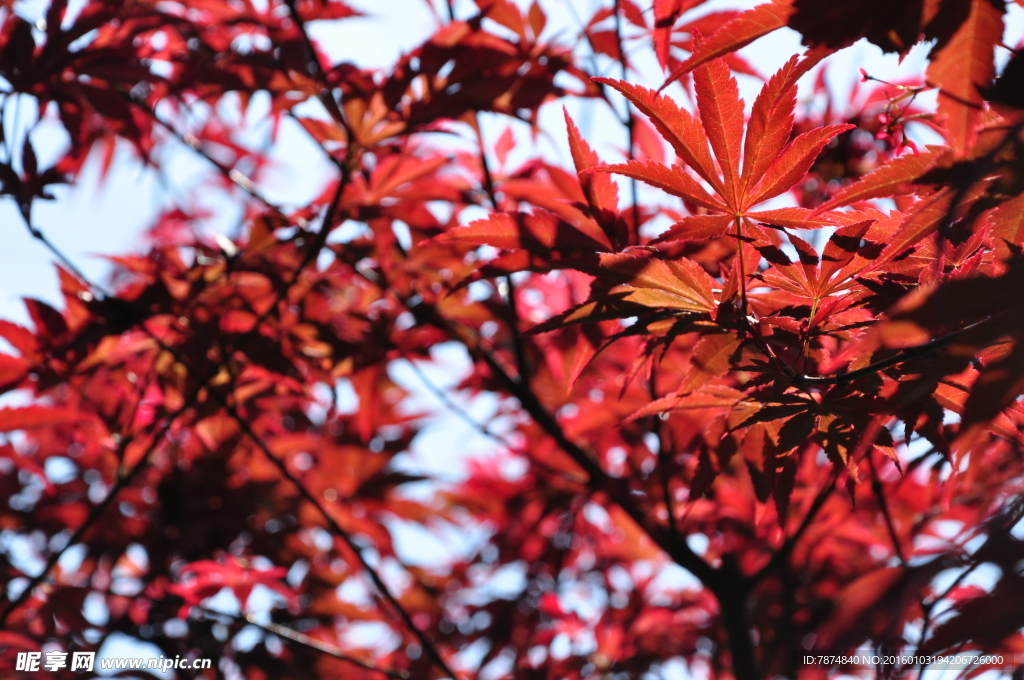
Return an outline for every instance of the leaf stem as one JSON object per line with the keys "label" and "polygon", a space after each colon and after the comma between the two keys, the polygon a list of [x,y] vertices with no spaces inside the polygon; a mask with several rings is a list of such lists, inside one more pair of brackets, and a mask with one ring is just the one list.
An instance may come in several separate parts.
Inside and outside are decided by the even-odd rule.
{"label": "leaf stem", "polygon": [[[615,0],[614,12],[615,26],[615,36],[623,80],[628,78],[628,69],[626,56],[623,49],[622,34],[621,0]],[[635,121],[627,101],[624,123],[627,130],[627,158],[630,162],[635,159]],[[631,198],[631,213],[634,231],[640,228],[640,215],[638,201],[638,184],[636,178],[630,177],[629,182]]]}

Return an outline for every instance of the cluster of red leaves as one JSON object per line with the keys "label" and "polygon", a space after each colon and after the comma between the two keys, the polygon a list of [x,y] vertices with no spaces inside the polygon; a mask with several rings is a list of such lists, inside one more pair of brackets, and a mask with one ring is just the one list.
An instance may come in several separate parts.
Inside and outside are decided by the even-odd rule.
{"label": "cluster of red leaves", "polygon": [[[74,180],[88,155],[125,139],[153,166],[176,137],[212,164],[215,190],[244,199],[244,238],[206,241],[192,228],[203,216],[182,206],[159,216],[144,254],[117,257],[109,293],[61,266],[63,309],[28,299],[32,329],[1,321],[0,388],[22,400],[0,408],[1,669],[26,650],[97,650],[115,632],[149,641],[166,655],[218,658],[220,672],[254,678],[550,678],[641,677],[675,660],[708,677],[820,676],[798,662],[806,650],[1024,650],[1024,542],[1020,541],[1024,367],[1024,184],[1021,180],[1024,68],[1016,55],[994,79],[1005,6],[993,0],[891,3],[778,0],[744,12],[691,12],[702,2],[657,0],[651,13],[627,0],[610,4],[582,23],[578,42],[551,36],[542,5],[478,0],[472,17],[441,19],[434,35],[383,73],[328,61],[311,39],[307,24],[358,16],[339,0],[125,3],[90,0],[73,14],[58,0],[35,25],[4,8],[0,43],[4,99],[32,97],[67,129],[71,145],[57,165],[41,171],[30,141],[6,141],[0,179],[35,236],[49,244],[31,212],[50,184]],[[496,396],[494,424],[472,423],[494,442],[455,479],[419,474],[415,455],[438,414],[415,410],[398,374],[437,361],[436,348],[461,346],[470,369],[453,389],[467,397]],[[310,204],[287,210],[264,199],[257,180],[268,160],[222,112],[268,95],[272,122],[302,129],[337,170]],[[925,82],[875,87],[849,106],[799,111],[797,81],[859,37],[901,54],[921,40],[935,40]],[[631,148],[622,163],[604,163],[565,112],[573,172],[521,146],[510,131],[491,144],[478,117],[501,116],[539,132],[540,108],[580,98],[617,103],[620,94],[639,114],[626,118]],[[748,112],[733,74],[756,73],[734,50],[785,24],[799,30],[809,48],[767,79]],[[600,62],[631,74],[626,44],[652,50],[677,95],[589,73]],[[395,534],[407,529],[480,537],[432,566],[416,565]],[[928,123],[946,142],[917,149],[903,127],[913,119]],[[656,188],[665,198],[632,205],[615,175]],[[913,102],[925,86],[940,89],[935,117]],[[239,633],[251,624],[265,634],[254,646]],[[1000,568],[995,581],[974,578],[984,564]],[[470,418],[445,394],[439,410]]]}

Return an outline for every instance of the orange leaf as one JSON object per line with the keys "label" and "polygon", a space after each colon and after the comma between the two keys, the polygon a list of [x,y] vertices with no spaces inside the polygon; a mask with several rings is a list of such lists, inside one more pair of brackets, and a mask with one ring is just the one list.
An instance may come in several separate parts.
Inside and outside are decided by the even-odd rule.
{"label": "orange leaf", "polygon": [[744,394],[730,387],[717,385],[709,385],[697,391],[686,394],[675,393],[658,399],[649,403],[629,416],[626,422],[672,410],[691,410],[720,408],[731,409],[744,398]]}
{"label": "orange leaf", "polygon": [[947,216],[953,197],[951,189],[942,189],[915,206],[914,209],[899,227],[892,240],[875,262],[876,266],[888,261],[897,256],[907,248],[917,243],[938,229],[939,225]]}
{"label": "orange leaf", "polygon": [[439,155],[429,159],[420,159],[408,156],[400,156],[388,157],[375,168],[371,176],[372,195],[368,200],[375,203],[381,198],[391,195],[402,186],[431,173],[449,162],[445,156]]}
{"label": "orange leaf", "polygon": [[963,410],[962,425],[963,430],[976,423],[987,423],[1012,404],[1024,389],[1024,343],[1017,341],[1010,353],[998,360],[983,367],[979,376],[972,386]]}
{"label": "orange leaf", "polygon": [[796,55],[766,82],[756,99],[752,109],[744,145],[744,156],[743,179],[745,192],[759,179],[777,158],[789,140],[793,125],[797,90],[796,84],[798,79],[832,51],[818,48],[810,51],[799,61]]}
{"label": "orange leaf", "polygon": [[603,233],[587,234],[546,211],[538,210],[533,213],[494,214],[487,218],[475,221],[466,226],[454,228],[435,238],[441,242],[464,242],[479,245],[488,245],[502,249],[529,249],[533,248],[556,249],[562,251],[606,251],[612,249]]}
{"label": "orange leaf", "polygon": [[856,127],[850,124],[839,124],[814,129],[800,135],[789,144],[767,170],[764,176],[754,189],[748,200],[749,205],[754,205],[778,195],[788,190],[806,174],[821,151],[830,140],[845,131]]}
{"label": "orange leaf", "polygon": [[612,273],[623,280],[623,284],[612,289],[610,293],[629,292],[625,300],[648,306],[699,312],[709,312],[715,309],[716,304],[712,290],[715,281],[695,262],[687,259],[663,260],[651,257],[646,253],[640,257],[634,252],[612,255],[602,255],[599,272]]}
{"label": "orange leaf", "polygon": [[743,181],[745,189],[763,175],[770,165],[778,156],[789,140],[794,121],[793,114],[795,107],[797,90],[793,74],[798,59],[795,54],[788,62],[765,83],[754,103],[748,124],[744,147]]}
{"label": "orange leaf", "polygon": [[991,214],[990,220],[991,224],[991,233],[995,240],[994,247],[996,252],[1004,259],[1008,258],[1012,252],[1008,245],[1019,246],[1024,246],[1024,193],[1014,198],[1000,204]]}
{"label": "orange leaf", "polygon": [[29,367],[28,363],[21,359],[5,354],[0,354],[0,390],[5,390],[16,385],[27,376]]}
{"label": "orange leaf", "polygon": [[579,131],[570,117],[567,110],[563,107],[563,113],[568,131],[570,149],[576,170],[580,177],[581,184],[588,201],[592,207],[599,210],[608,211],[613,214],[617,211],[618,203],[618,191],[615,183],[608,175],[584,172],[600,165],[600,159],[587,143],[580,135]]}
{"label": "orange leaf", "polygon": [[775,226],[792,229],[815,229],[834,225],[832,215],[822,215],[807,208],[789,207],[772,210],[762,211],[746,214],[750,220]]}
{"label": "orange leaf", "polygon": [[928,81],[939,87],[937,120],[945,127],[950,145],[958,155],[965,155],[972,147],[977,134],[977,127],[983,112],[983,99],[979,90],[989,87],[995,75],[994,52],[996,46],[1001,42],[1004,28],[1003,21],[1004,10],[989,0],[972,0],[970,14],[950,40],[932,60],[927,70]]}
{"label": "orange leaf", "polygon": [[914,181],[941,161],[949,153],[945,147],[929,147],[927,152],[903,155],[877,168],[854,183],[841,190],[831,199],[816,209],[821,212],[868,199],[897,196],[908,193],[909,187]]}
{"label": "orange leaf", "polygon": [[735,219],[732,215],[724,214],[717,215],[704,215],[684,217],[666,232],[658,236],[655,242],[659,243],[672,240],[699,240],[723,236],[734,223]]}
{"label": "orange leaf", "polygon": [[624,164],[606,165],[594,168],[594,172],[611,172],[642,181],[667,193],[683,198],[703,207],[714,210],[726,210],[724,206],[707,192],[702,186],[681,167],[677,166],[668,167],[652,161],[642,161],[632,160]]}
{"label": "orange leaf", "polygon": [[636,149],[635,150],[641,160],[651,160],[666,165],[667,161],[663,139],[649,122],[640,116],[633,116]]}
{"label": "orange leaf", "polygon": [[691,360],[693,367],[685,376],[677,392],[688,393],[700,387],[729,370],[732,358],[741,345],[741,341],[738,336],[730,333],[703,336],[694,348]]}
{"label": "orange leaf", "polygon": [[739,183],[744,114],[743,103],[739,96],[738,85],[727,64],[722,60],[714,60],[703,65],[694,71],[694,83],[701,120],[722,171],[725,185],[724,199],[731,208],[739,207]]}

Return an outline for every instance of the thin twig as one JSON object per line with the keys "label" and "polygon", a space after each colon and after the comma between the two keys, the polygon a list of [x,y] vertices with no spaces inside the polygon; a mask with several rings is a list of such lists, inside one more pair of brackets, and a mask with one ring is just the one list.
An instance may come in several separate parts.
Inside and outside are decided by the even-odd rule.
{"label": "thin twig", "polygon": [[345,115],[340,108],[332,93],[326,73],[320,61],[315,47],[307,29],[305,21],[297,9],[295,0],[285,0],[292,18],[298,29],[307,49],[310,74],[318,83],[321,87],[318,97],[331,116],[345,130],[349,143],[353,143],[355,136]]}
{"label": "thin twig", "polygon": [[[279,470],[324,517],[333,531],[356,556],[377,589],[398,612],[407,627],[420,641],[422,646],[442,671],[452,678],[456,677],[431,641],[415,625],[410,616],[362,554],[358,546],[346,531],[342,529],[313,495],[270,450],[245,419],[218,392],[214,392],[230,415]],[[41,573],[37,575],[0,616],[0,626],[47,576],[68,547],[76,542],[112,503],[116,496],[143,468],[148,461],[149,455],[178,416],[193,405],[194,400],[212,376],[198,382],[193,394],[167,421],[151,447],[137,464],[125,475],[120,476],[117,482],[101,503],[94,507],[90,514],[61,550],[51,556]],[[352,146],[349,157],[339,165],[342,174],[334,196],[325,214],[316,238],[292,277],[280,290],[277,299],[257,322],[262,323],[283,299],[309,263],[314,260],[325,243],[351,171]],[[132,101],[181,141],[201,155],[245,191],[279,213],[284,213],[255,189],[254,183],[236,171],[221,164],[204,152],[199,141],[190,135],[182,135],[172,126],[166,123],[149,107],[132,98]],[[311,50],[312,44],[293,3],[288,4]],[[322,80],[324,75],[315,57],[311,62]],[[30,227],[33,235],[51,246],[38,230]],[[339,123],[348,128],[335,103]],[[171,347],[162,347],[178,355]],[[80,277],[92,287],[87,278]],[[191,370],[187,362],[183,362],[187,369]],[[158,339],[158,344],[165,345]]]}
{"label": "thin twig", "polygon": [[521,453],[523,452],[502,435],[493,432],[485,425],[476,420],[467,412],[452,400],[447,393],[431,381],[428,377],[412,358],[402,354],[422,384],[451,412],[462,420],[468,425],[490,439],[515,452]]}
{"label": "thin twig", "polygon": [[[182,133],[172,124],[166,121],[151,107],[140,98],[126,93],[121,93],[127,100],[149,116],[152,120],[183,144],[201,156],[218,170],[228,180],[248,194],[276,212],[287,218],[286,212],[261,193],[252,179],[235,169],[231,168],[216,160],[204,150],[200,139],[190,133]],[[299,227],[306,228],[305,221],[302,217],[298,219]]]}
{"label": "thin twig", "polygon": [[907,566],[907,560],[890,512],[882,483],[878,475],[877,469],[870,451],[869,450],[867,457],[872,476],[872,489],[880,508],[892,543],[896,554],[902,566]]}
{"label": "thin twig", "polygon": [[220,611],[202,606],[196,608],[208,616],[225,618],[253,626],[264,631],[324,654],[352,664],[364,669],[384,675],[399,680],[411,680],[411,676],[407,671],[382,668],[368,663],[360,659],[345,653],[340,648],[300,632],[273,622],[261,623],[253,614],[234,614]]}
{"label": "thin twig", "polygon": [[[519,331],[519,323],[520,319],[516,297],[516,288],[511,275],[507,275],[502,278],[505,288],[506,303],[508,308],[509,316],[510,335],[517,369],[521,379],[526,380],[530,374],[523,339]],[[478,114],[473,115],[473,126],[476,133],[483,177],[483,187],[493,209],[498,211],[499,207],[492,173],[487,155],[487,151]]]}
{"label": "thin twig", "polygon": [[[657,457],[658,461],[658,469],[666,510],[669,529],[675,536],[680,536],[679,528],[675,516],[674,505],[670,485],[670,462],[668,449],[665,445],[664,438],[665,437],[660,417],[655,416],[652,421],[651,431],[656,438],[658,445]],[[652,363],[649,382],[649,394],[652,402],[659,398],[656,387],[656,369]]]}
{"label": "thin twig", "polygon": [[564,471],[558,470],[543,462],[538,460],[530,451],[514,445],[505,437],[492,431],[485,425],[476,420],[450,398],[447,394],[431,381],[417,364],[409,357],[403,354],[424,386],[436,396],[448,410],[485,436],[504,446],[514,453],[525,457],[534,465],[554,476],[560,477],[574,483],[580,483],[581,479],[574,479]]}
{"label": "thin twig", "polygon": [[531,417],[587,474],[589,486],[608,495],[611,500],[622,508],[645,533],[676,562],[691,572],[714,591],[720,583],[719,573],[692,550],[684,540],[680,540],[661,525],[652,522],[648,512],[637,504],[630,489],[620,480],[610,477],[598,464],[592,455],[567,437],[560,425],[541,403],[528,384],[516,379],[505,370],[497,356],[472,340],[466,332],[452,322],[438,314],[433,307],[421,302],[416,305],[405,305],[417,318],[438,328],[462,343],[483,361],[507,391],[519,400],[522,407]]}
{"label": "thin twig", "polygon": [[[51,555],[40,574],[33,578],[23,592],[10,603],[0,616],[0,628],[7,619],[29,596],[34,588],[43,582],[64,553],[83,536],[113,502],[118,494],[138,475],[148,462],[150,456],[178,417],[194,406],[194,402],[210,380],[218,373],[224,362],[215,365],[204,379],[198,381],[193,391],[178,409],[170,415],[150,446],[135,465],[125,474],[121,474],[104,499],[92,509],[86,519],[72,535],[62,549]],[[284,298],[309,263],[313,261],[326,239],[333,217],[348,179],[347,171],[343,171],[336,193],[326,213],[317,238],[296,270],[291,280],[285,284],[279,292],[276,300],[258,320],[257,325],[263,322]],[[181,357],[174,349],[169,347],[147,329],[144,323],[139,323],[140,328],[158,343],[161,349],[169,351],[177,358]],[[196,147],[189,145],[224,172],[230,172]],[[44,243],[50,243],[38,229],[29,225],[29,229]],[[97,285],[79,273],[84,283],[94,290],[101,291]],[[252,191],[249,192],[269,206],[276,207]],[[127,446],[129,438],[123,438],[123,445]],[[187,369],[192,370],[186,362],[181,362]],[[344,167],[350,167],[347,162]]]}
{"label": "thin twig", "polygon": [[[563,0],[563,4],[565,5],[580,28],[580,32],[577,39],[581,38],[585,38],[590,49],[590,53],[589,57],[591,69],[588,75],[592,77],[598,75],[602,75],[597,65],[596,56],[599,52],[594,46],[588,27],[580,16],[574,4],[574,0]],[[605,83],[597,83],[605,101],[610,101],[609,96],[611,90]],[[627,121],[630,117],[627,109],[627,120],[621,120],[618,113],[613,106],[609,105],[613,115],[620,124],[627,125]]]}
{"label": "thin twig", "polygon": [[964,333],[989,321],[994,317],[987,317],[971,324],[919,346],[905,349],[892,356],[856,370],[829,376],[812,376],[797,374],[792,377],[793,384],[797,386],[843,384],[869,376],[906,361],[923,356],[941,347]]}
{"label": "thin twig", "polygon": [[[333,530],[355,554],[377,588],[399,612],[405,623],[420,640],[424,648],[434,656],[442,670],[454,679],[454,675],[431,643],[414,625],[411,618],[394,596],[390,593],[379,576],[368,563],[353,540],[326,512],[322,505],[315,498],[270,451],[269,447],[255,433],[248,422],[241,418],[236,409],[225,400],[219,392],[213,392],[242,429],[277,466],[284,477],[293,483],[300,491],[324,516]],[[0,626],[11,612],[17,608],[34,588],[45,579],[67,548],[74,544],[110,505],[116,496],[141,470],[148,460],[149,455],[177,417],[193,405],[193,401],[223,364],[219,364],[205,379],[198,382],[193,394],[176,413],[170,417],[153,446],[127,475],[122,476],[101,503],[95,506],[84,524],[75,532],[61,551],[52,555],[44,569],[0,617]],[[349,177],[346,162],[338,186],[325,214],[316,238],[290,279],[279,292],[276,300],[257,321],[257,326],[265,321],[283,299],[305,269],[316,257],[330,232],[334,214],[339,206],[341,198]],[[161,349],[170,352],[190,373],[194,373],[192,368],[176,349],[168,346],[155,336],[142,323],[141,328],[157,342]],[[82,277],[89,286],[95,285]],[[403,678],[409,676],[393,676]]]}
{"label": "thin twig", "polygon": [[[965,570],[940,594],[927,603],[921,602],[920,606],[924,612],[924,619],[918,641],[918,647],[926,640],[930,627],[934,620],[933,615],[935,606],[950,595],[967,577],[987,560],[978,556],[984,556],[986,550],[990,548],[994,536],[1001,534],[1005,536],[1024,516],[1024,500],[1018,497],[1014,502],[1009,511],[1000,514],[986,522],[990,533],[984,544],[975,551],[970,562]],[[923,673],[927,666],[924,656],[918,667],[918,677],[923,677]]]}
{"label": "thin twig", "polygon": [[88,286],[101,294],[106,298],[111,296],[110,292],[100,285],[91,282],[71,260],[54,244],[49,240],[41,230],[32,225],[29,215],[23,215],[25,225],[30,234],[47,248],[61,263],[61,264],[77,278]]}
{"label": "thin twig", "polygon": [[[439,314],[436,308],[421,299],[414,304],[396,294],[396,298],[418,321],[432,325],[459,342],[486,364],[494,376],[532,418],[587,475],[587,483],[594,491],[602,491],[616,504],[663,550],[677,563],[688,570],[715,592],[722,592],[723,580],[719,571],[706,562],[690,548],[686,541],[671,533],[667,528],[651,520],[648,512],[637,504],[631,490],[620,480],[610,477],[587,451],[567,437],[562,428],[539,400],[528,383],[510,373],[501,357],[474,339],[473,334],[456,323]],[[387,281],[357,270],[368,282],[387,290]]]}

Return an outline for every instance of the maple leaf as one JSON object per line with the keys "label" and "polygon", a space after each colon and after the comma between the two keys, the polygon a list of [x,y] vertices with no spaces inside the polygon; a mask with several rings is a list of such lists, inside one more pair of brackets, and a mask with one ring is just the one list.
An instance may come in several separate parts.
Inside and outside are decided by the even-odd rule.
{"label": "maple leaf", "polygon": [[271,569],[255,569],[248,561],[238,557],[233,557],[225,562],[203,560],[185,565],[180,570],[180,582],[169,586],[169,591],[183,598],[185,602],[180,611],[186,616],[189,608],[214,595],[224,588],[230,588],[238,599],[239,603],[244,607],[254,587],[260,585],[270,588],[290,600],[294,600],[294,595],[288,587],[280,582],[288,571],[277,566]]}
{"label": "maple leaf", "polygon": [[996,240],[995,249],[1002,259],[1008,259],[1012,254],[1012,246],[1024,246],[1024,193],[1001,204],[993,211],[990,218],[992,226],[991,233]]}
{"label": "maple leaf", "polygon": [[[941,376],[963,372],[966,362],[994,343],[1013,337],[1014,344],[1002,354],[977,363],[978,374],[972,385],[957,398],[956,410],[962,415],[963,437],[969,439],[983,426],[987,426],[1015,401],[1024,386],[1024,370],[1020,370],[1019,323],[1013,316],[1024,302],[1017,291],[1024,267],[1018,257],[1009,261],[1009,271],[998,277],[978,276],[948,281],[933,288],[919,288],[901,300],[894,308],[886,321],[876,328],[877,337],[890,346],[911,347],[948,336],[951,357],[937,364],[936,369]],[[1019,436],[1002,420],[992,427],[1015,440]],[[933,374],[920,377],[924,381],[938,380]]]}
{"label": "maple leaf", "polygon": [[0,431],[9,432],[22,429],[46,427],[53,427],[64,424],[72,424],[83,419],[83,415],[71,410],[32,405],[33,406],[0,409]]}
{"label": "maple leaf", "polygon": [[653,257],[649,251],[634,250],[616,255],[600,256],[594,264],[579,262],[576,268],[594,274],[611,283],[622,281],[609,290],[609,294],[623,293],[625,301],[651,307],[705,313],[714,311],[716,303],[712,290],[715,282],[698,264],[686,259],[666,260]]}
{"label": "maple leaf", "polygon": [[1024,59],[1019,53],[1015,53],[1006,64],[992,86],[983,90],[986,99],[994,105],[1008,108],[1012,110],[1018,110],[1024,108],[1024,98],[1021,94],[1024,88]]}
{"label": "maple leaf", "polygon": [[793,11],[787,25],[802,34],[806,44],[824,44],[833,48],[844,47],[863,37],[887,52],[904,52],[917,42],[921,29],[923,8],[920,2],[904,2],[888,3],[881,0],[853,3],[835,3],[819,0],[794,0]]}
{"label": "maple leaf", "polygon": [[[465,226],[452,229],[436,237],[433,242],[467,243],[492,246],[503,250],[516,251],[528,257],[529,262],[515,256],[507,262],[512,271],[530,268],[546,269],[565,267],[574,258],[590,253],[620,250],[634,242],[636,225],[631,229],[618,213],[618,190],[611,178],[588,172],[599,165],[598,157],[582,137],[566,111],[564,115],[569,135],[570,147],[578,178],[578,186],[570,187],[584,199],[571,204],[554,196],[547,196],[533,188],[520,194],[537,206],[532,213],[496,214]],[[486,271],[477,272],[478,275],[496,272],[505,260],[499,258],[499,262],[492,262]],[[514,192],[523,190],[513,187]],[[537,257],[541,262],[532,262]]]}
{"label": "maple leaf", "polygon": [[665,96],[641,87],[609,79],[596,80],[618,90],[645,115],[672,146],[683,165],[665,166],[648,160],[601,166],[593,171],[611,172],[640,180],[707,210],[709,214],[683,218],[658,240],[714,238],[733,228],[739,237],[746,231],[759,231],[756,222],[770,222],[784,227],[813,228],[829,223],[812,219],[811,211],[795,208],[785,211],[755,211],[756,205],[787,192],[802,179],[828,141],[853,126],[846,124],[823,126],[788,139],[793,126],[797,79],[813,64],[813,58],[800,61],[794,57],[764,85],[754,104],[744,143],[744,111],[735,80],[722,60],[709,61],[693,71],[700,121]]}
{"label": "maple leaf", "polygon": [[874,221],[867,220],[836,229],[820,257],[808,243],[790,234],[789,239],[799,258],[795,263],[783,250],[771,243],[758,242],[754,245],[771,266],[767,271],[758,275],[760,279],[777,287],[813,301],[811,313],[813,325],[816,310],[822,299],[835,294],[846,287],[851,278],[870,264],[871,259],[857,256],[870,250],[870,246],[860,244]]}
{"label": "maple leaf", "polygon": [[982,110],[982,94],[989,86],[995,73],[993,51],[1003,34],[1003,4],[982,0],[960,0],[939,3],[899,2],[894,5],[877,0],[855,3],[836,3],[829,0],[775,0],[744,12],[722,26],[684,62],[675,69],[662,88],[708,61],[732,52],[775,30],[787,25],[800,33],[804,43],[816,49],[829,51],[847,46],[863,36],[887,52],[905,53],[922,38],[936,41],[927,73],[929,82],[939,88],[938,120],[943,125],[953,150],[963,156],[973,145]]}

